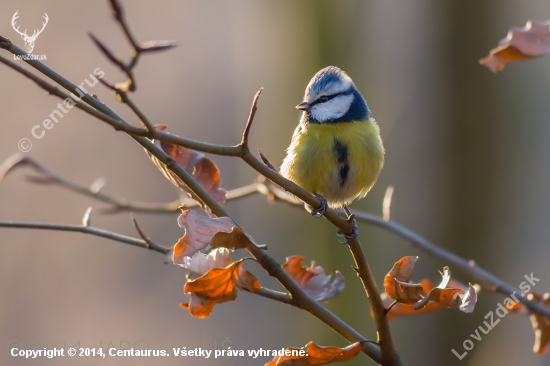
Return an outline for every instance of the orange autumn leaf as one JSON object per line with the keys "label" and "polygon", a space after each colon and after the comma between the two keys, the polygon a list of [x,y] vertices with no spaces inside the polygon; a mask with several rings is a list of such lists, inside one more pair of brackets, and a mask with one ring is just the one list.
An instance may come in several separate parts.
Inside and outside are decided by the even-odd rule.
{"label": "orange autumn leaf", "polygon": [[[152,140],[154,144],[161,149],[172,158],[184,169],[220,204],[224,204],[226,199],[226,191],[221,186],[221,182],[220,171],[214,162],[201,153],[181,146],[156,140]],[[182,180],[172,172],[161,162],[148,151],[146,151],[152,161],[169,181],[187,193],[192,198],[201,203],[201,202]],[[167,125],[160,125],[155,127],[159,130],[165,130]]]}
{"label": "orange autumn leaf", "polygon": [[[310,342],[306,345],[307,350],[292,348],[287,348],[285,351],[285,355],[280,355],[276,357],[271,361],[265,364],[265,366],[290,365],[297,366],[302,366],[325,365],[329,363],[346,361],[355,357],[362,349],[362,345],[360,342],[356,342],[344,348],[334,347],[328,347],[318,346],[315,342]],[[295,355],[290,355],[291,352]]]}
{"label": "orange autumn leaf", "polygon": [[507,37],[501,40],[498,47],[490,51],[490,55],[478,61],[483,65],[487,67],[494,73],[502,70],[507,62],[529,59],[542,56],[550,53],[550,21],[543,22],[533,21],[528,21],[524,28],[512,28],[508,33]]}
{"label": "orange autumn leaf", "polygon": [[[386,314],[389,320],[396,318],[407,316],[418,315],[438,310],[445,308],[441,305],[436,303],[430,303],[424,307],[420,309],[416,310],[409,304],[405,304],[398,302],[394,304],[395,300],[390,297],[384,292],[381,296],[384,305],[387,310],[392,305],[391,310]],[[420,282],[424,290],[422,296],[428,295],[426,289],[434,287],[434,285],[430,279],[425,279]],[[372,308],[371,310],[371,317],[372,315]]]}
{"label": "orange autumn leaf", "polygon": [[412,272],[418,257],[408,256],[400,259],[387,274],[384,281],[386,293],[381,296],[386,309],[391,309],[387,315],[389,319],[404,316],[420,314],[436,310],[447,307],[456,308],[463,312],[468,313],[473,312],[477,298],[476,289],[470,284],[467,288],[457,281],[451,280],[451,274],[448,267],[444,267],[443,272],[440,272],[442,279],[441,283],[434,288],[432,282],[426,279],[419,283],[411,283]]}
{"label": "orange autumn leaf", "polygon": [[252,292],[260,291],[260,285],[256,278],[248,271],[241,267],[246,258],[232,263],[224,268],[211,268],[207,273],[200,277],[187,282],[184,287],[184,293],[190,294],[190,301],[186,304],[181,304],[182,308],[187,308],[193,316],[201,318],[209,317],[214,305],[219,303],[236,300],[237,294],[237,289],[241,290],[244,288]]}
{"label": "orange autumn leaf", "polygon": [[[424,306],[416,310],[411,304],[395,303],[394,305],[394,300],[390,298],[387,294],[383,293],[381,297],[384,305],[387,309],[392,304],[391,310],[387,315],[389,320],[401,317],[424,314],[445,308],[447,307],[439,303],[430,301]],[[458,288],[465,292],[466,294],[461,305],[461,311],[467,313],[472,312],[477,300],[477,292],[471,284],[467,287],[458,281],[451,279],[448,284],[448,288]],[[421,281],[424,291],[422,295],[423,297],[427,296],[429,292],[426,290],[434,287],[433,281],[426,279]]]}
{"label": "orange autumn leaf", "polygon": [[320,266],[315,266],[315,262],[313,260],[309,268],[307,268],[302,266],[302,264],[304,257],[296,255],[296,256],[287,257],[285,262],[282,266],[283,270],[287,272],[307,294],[317,301],[327,301],[339,295],[343,290],[345,286],[345,280],[342,274],[338,271],[335,272],[334,277],[331,275],[326,275],[324,269]]}
{"label": "orange autumn leaf", "polygon": [[402,303],[412,304],[422,299],[421,295],[423,291],[422,284],[418,284],[410,283],[413,269],[418,257],[412,256],[407,256],[402,258],[394,264],[393,268],[389,271],[384,280],[384,284],[386,293],[389,297]]}
{"label": "orange autumn leaf", "polygon": [[185,257],[190,257],[199,252],[206,253],[212,249],[211,243],[214,236],[220,232],[231,232],[234,225],[233,221],[229,217],[217,218],[209,218],[195,211],[185,210],[178,218],[178,225],[186,230],[183,237],[178,240],[173,249],[173,264],[182,264]]}

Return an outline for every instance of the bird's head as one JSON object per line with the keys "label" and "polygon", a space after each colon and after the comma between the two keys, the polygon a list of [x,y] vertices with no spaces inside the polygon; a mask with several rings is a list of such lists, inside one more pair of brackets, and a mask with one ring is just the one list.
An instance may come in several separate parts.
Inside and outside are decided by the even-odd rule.
{"label": "bird's head", "polygon": [[303,102],[296,106],[297,109],[304,111],[302,119],[304,122],[317,123],[327,123],[348,122],[362,120],[369,117],[369,110],[364,99],[355,86],[351,78],[344,71],[332,65],[321,70],[315,74],[307,86]]}

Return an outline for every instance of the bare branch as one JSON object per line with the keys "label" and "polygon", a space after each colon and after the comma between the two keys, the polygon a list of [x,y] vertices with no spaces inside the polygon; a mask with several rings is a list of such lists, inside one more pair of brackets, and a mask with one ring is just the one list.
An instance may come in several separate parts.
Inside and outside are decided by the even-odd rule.
{"label": "bare branch", "polygon": [[355,239],[348,243],[348,244],[356,265],[356,270],[366,291],[371,307],[373,315],[377,328],[382,360],[381,364],[386,365],[404,365],[404,364],[395,347],[393,342],[388,319],[386,316],[387,313],[380,296],[380,293],[364,252],[359,241],[356,237]]}
{"label": "bare branch", "polygon": [[145,246],[149,249],[151,249],[152,242],[149,237],[146,236],[140,227],[132,214],[131,213],[131,218],[135,228],[140,236],[145,242],[147,246]]}
{"label": "bare branch", "polygon": [[276,172],[277,172],[277,170],[273,165],[263,154],[259,149],[258,152],[262,160],[267,167]]}
{"label": "bare branch", "polygon": [[[288,294],[270,289],[262,287],[259,291],[253,292],[254,294],[277,301],[278,301],[285,304],[292,305],[292,299]],[[243,286],[243,290],[249,292],[248,288],[244,287]]]}
{"label": "bare branch", "polygon": [[[20,154],[16,154],[3,162],[0,166],[0,181],[9,173],[18,167],[29,166],[41,174],[39,177],[29,177],[28,180],[34,183],[43,184],[55,184],[72,191],[112,205],[112,207],[101,210],[108,213],[122,211],[147,212],[176,212],[182,201],[178,199],[172,202],[162,204],[142,202],[134,202],[114,196],[102,193],[94,186],[89,187],[76,184],[63,178],[46,168],[30,157]],[[195,201],[189,200],[188,204],[195,205]]]}
{"label": "bare branch", "polygon": [[89,31],[88,35],[96,45],[110,61],[116,65],[123,71],[124,71],[124,63],[120,57],[114,54],[100,41],[90,32]]}
{"label": "bare branch", "polygon": [[28,222],[0,221],[0,227],[9,228],[41,229],[45,230],[77,232],[93,235],[132,245],[153,250],[163,254],[168,253],[169,249],[160,244],[153,242],[147,243],[143,240],[115,233],[90,226],[55,224]]}
{"label": "bare branch", "polygon": [[134,113],[142,123],[148,132],[148,137],[153,137],[154,135],[155,128],[148,118],[138,107],[128,96],[127,92],[119,91],[116,91],[120,98],[122,103],[126,104]]}
{"label": "bare branch", "polygon": [[240,145],[245,148],[249,147],[248,146],[248,137],[255,114],[257,110],[257,103],[260,95],[264,88],[260,88],[258,92],[256,94],[253,100],[246,126],[245,127]]}

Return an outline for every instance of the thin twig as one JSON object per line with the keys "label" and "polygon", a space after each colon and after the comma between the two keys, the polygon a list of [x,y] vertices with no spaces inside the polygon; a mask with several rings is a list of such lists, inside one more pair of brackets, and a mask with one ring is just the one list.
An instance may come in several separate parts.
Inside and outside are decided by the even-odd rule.
{"label": "thin twig", "polygon": [[142,123],[149,133],[149,137],[152,137],[154,134],[155,128],[151,122],[148,118],[139,108],[128,96],[127,92],[119,92],[118,94],[122,102],[128,106],[134,113]]}
{"label": "thin twig", "polygon": [[146,244],[147,249],[151,249],[151,246],[152,242],[150,238],[146,236],[135,219],[133,215],[134,214],[131,214],[131,218],[135,228],[138,233],[143,240]]}
{"label": "thin twig", "polygon": [[40,229],[57,231],[78,232],[93,235],[132,245],[153,250],[163,254],[168,253],[169,248],[157,243],[151,241],[147,244],[144,240],[131,237],[101,229],[90,226],[71,225],[27,222],[5,221],[0,221],[0,227],[10,228]]}
{"label": "thin twig", "polygon": [[[103,112],[89,106],[89,102],[84,103],[78,99],[60,90],[56,87],[44,81],[21,67],[15,63],[1,56],[0,57],[0,62],[12,68],[30,79],[43,89],[47,91],[49,94],[54,95],[64,100],[69,99],[75,103],[76,107],[108,123],[116,130],[123,130],[123,129],[129,133],[143,134],[144,130],[128,124],[119,118],[115,118]],[[72,91],[73,95],[75,95],[77,86],[73,85],[76,87]],[[85,97],[96,99],[86,93]],[[39,62],[37,61],[27,60],[30,62]]]}
{"label": "thin twig", "polygon": [[277,170],[271,162],[266,158],[262,152],[258,149],[258,153],[263,162],[267,167],[276,172],[277,172]]}
{"label": "thin twig", "polygon": [[248,137],[253,120],[254,120],[255,114],[257,110],[257,103],[260,95],[263,90],[261,87],[254,97],[247,122],[243,133],[242,138],[240,145],[245,148],[249,147],[248,146]]}
{"label": "thin twig", "polygon": [[[259,295],[266,298],[281,302],[282,303],[297,306],[293,304],[292,303],[292,298],[286,293],[281,292],[270,289],[269,288],[261,287],[260,290],[251,293]],[[243,287],[243,290],[250,292],[246,287]]]}
{"label": "thin twig", "polygon": [[[55,184],[75,192],[112,205],[113,206],[102,210],[100,212],[110,213],[120,211],[149,212],[177,212],[179,206],[183,203],[180,199],[167,203],[160,204],[156,203],[140,202],[133,202],[123,198],[103,193],[91,186],[82,186],[67,180],[49,170],[35,160],[28,156],[20,154],[16,154],[3,162],[0,166],[0,181],[4,176],[18,167],[29,166],[41,174],[37,177],[29,177],[30,182],[42,184]],[[184,200],[184,204],[196,205],[196,201],[190,199]]]}

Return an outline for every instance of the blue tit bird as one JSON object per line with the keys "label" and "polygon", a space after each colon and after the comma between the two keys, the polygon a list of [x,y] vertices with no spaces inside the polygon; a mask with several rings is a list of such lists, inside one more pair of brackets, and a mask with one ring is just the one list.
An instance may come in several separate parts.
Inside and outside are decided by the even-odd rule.
{"label": "blue tit bird", "polygon": [[345,207],[355,199],[365,197],[375,183],[383,167],[385,153],[378,126],[375,120],[371,118],[369,109],[364,99],[349,76],[337,67],[329,66],[316,73],[309,83],[305,91],[304,101],[295,107],[303,112],[299,124],[295,130],[280,170],[282,175],[320,198],[323,203],[319,209],[310,209],[313,216],[321,217],[327,205],[333,208]]}

